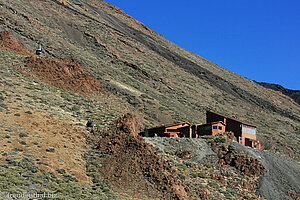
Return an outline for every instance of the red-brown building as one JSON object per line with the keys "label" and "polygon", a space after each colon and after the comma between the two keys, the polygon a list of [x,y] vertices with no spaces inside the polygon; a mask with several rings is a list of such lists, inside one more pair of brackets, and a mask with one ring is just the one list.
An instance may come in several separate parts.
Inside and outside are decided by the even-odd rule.
{"label": "red-brown building", "polygon": [[185,122],[157,127],[148,129],[147,131],[150,138],[155,136],[162,137],[177,137],[196,138],[200,137],[204,135],[212,135],[223,134],[226,132],[233,132],[235,137],[238,142],[246,146],[249,146],[255,148],[261,148],[260,143],[256,137],[256,126],[248,123],[246,123],[232,117],[224,115],[211,111],[207,111],[206,116],[206,124],[200,124],[192,125],[189,123]]}
{"label": "red-brown building", "polygon": [[168,125],[152,128],[148,129],[148,133],[149,137],[159,136],[160,137],[183,137],[179,131],[177,130],[180,128],[185,127],[189,127],[191,126],[190,123],[183,122],[181,123]]}
{"label": "red-brown building", "polygon": [[256,126],[248,123],[246,123],[232,117],[224,115],[211,111],[207,111],[206,115],[207,123],[219,122],[219,121],[223,122],[226,126],[225,131],[232,131],[234,134],[238,142],[246,146],[249,146],[255,148],[260,148],[260,143],[257,139],[256,134]]}
{"label": "red-brown building", "polygon": [[225,130],[226,125],[221,121],[216,121],[218,122],[213,122],[205,124],[199,125],[196,126],[196,133],[199,138],[199,136],[208,135],[213,135],[222,134],[226,131]]}

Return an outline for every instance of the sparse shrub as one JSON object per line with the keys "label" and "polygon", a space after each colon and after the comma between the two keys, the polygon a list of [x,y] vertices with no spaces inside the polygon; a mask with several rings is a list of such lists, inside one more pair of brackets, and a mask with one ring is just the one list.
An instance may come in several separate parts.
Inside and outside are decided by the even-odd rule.
{"label": "sparse shrub", "polygon": [[210,168],[212,168],[212,164],[210,163],[205,163],[205,167]]}
{"label": "sparse shrub", "polygon": [[81,109],[77,106],[73,106],[71,109],[71,111],[77,112]]}
{"label": "sparse shrub", "polygon": [[203,178],[208,178],[208,177],[205,173],[201,172],[199,174],[198,172],[198,177]]}
{"label": "sparse shrub", "polygon": [[232,199],[232,194],[230,192],[226,191],[221,191],[224,195],[226,198],[227,199]]}
{"label": "sparse shrub", "polygon": [[12,149],[15,151],[23,151],[23,149],[17,148]]}
{"label": "sparse shrub", "polygon": [[221,187],[215,182],[211,181],[207,184],[210,186],[216,189],[219,189]]}
{"label": "sparse shrub", "polygon": [[47,165],[48,167],[48,163],[40,161],[38,161],[37,164]]}
{"label": "sparse shrub", "polygon": [[171,151],[165,151],[165,153],[171,155],[175,155],[175,153]]}
{"label": "sparse shrub", "polygon": [[196,178],[197,177],[197,173],[194,172],[190,174],[191,177]]}
{"label": "sparse shrub", "polygon": [[235,147],[234,146],[230,144],[228,147],[228,148],[230,151],[234,151],[235,149]]}
{"label": "sparse shrub", "polygon": [[56,171],[60,174],[65,174],[67,172],[63,169],[56,169]]}
{"label": "sparse shrub", "polygon": [[177,163],[176,166],[179,170],[186,170],[187,168],[187,166],[186,165],[181,163]]}
{"label": "sparse shrub", "polygon": [[3,136],[8,139],[12,137],[11,136],[7,135]]}
{"label": "sparse shrub", "polygon": [[186,179],[185,175],[179,173],[178,175],[180,179],[185,180]]}
{"label": "sparse shrub", "polygon": [[92,165],[88,165],[86,168],[87,172],[96,172],[97,170],[96,166]]}
{"label": "sparse shrub", "polygon": [[48,148],[47,147],[46,152],[55,152],[55,149],[53,148]]}
{"label": "sparse shrub", "polygon": [[222,136],[218,136],[220,137],[216,137],[214,141],[217,143],[222,143],[226,142],[226,138]]}
{"label": "sparse shrub", "polygon": [[30,111],[27,111],[24,113],[29,114],[34,114]]}
{"label": "sparse shrub", "polygon": [[107,187],[105,187],[101,190],[103,190],[103,192],[109,192],[111,190]]}
{"label": "sparse shrub", "polygon": [[20,132],[19,137],[28,137],[28,134],[23,132]]}
{"label": "sparse shrub", "polygon": [[15,116],[22,116],[18,113],[17,113],[15,114],[13,115]]}
{"label": "sparse shrub", "polygon": [[205,173],[201,172],[197,173],[194,172],[190,174],[193,178],[199,177],[202,178],[208,178],[208,177]]}
{"label": "sparse shrub", "polygon": [[58,178],[56,176],[55,173],[51,172],[47,173],[49,174],[51,178],[56,179]]}
{"label": "sparse shrub", "polygon": [[20,141],[19,143],[23,145],[24,145],[28,144],[24,141]]}
{"label": "sparse shrub", "polygon": [[62,178],[66,181],[69,182],[78,182],[77,178],[74,176],[67,174],[63,174]]}

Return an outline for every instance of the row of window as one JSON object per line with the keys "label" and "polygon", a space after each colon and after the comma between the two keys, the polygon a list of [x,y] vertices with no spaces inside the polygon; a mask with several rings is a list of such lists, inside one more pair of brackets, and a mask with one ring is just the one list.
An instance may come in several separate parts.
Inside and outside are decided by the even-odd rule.
{"label": "row of window", "polygon": [[222,130],[222,126],[213,126],[213,129],[217,129]]}

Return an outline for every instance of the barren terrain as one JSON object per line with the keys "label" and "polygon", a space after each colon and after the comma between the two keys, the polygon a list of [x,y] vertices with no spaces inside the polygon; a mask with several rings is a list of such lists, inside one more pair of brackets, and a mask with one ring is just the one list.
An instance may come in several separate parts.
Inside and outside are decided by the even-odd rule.
{"label": "barren terrain", "polygon": [[[155,31],[129,16],[120,9],[104,1],[92,0],[48,0],[42,1],[24,0],[0,1],[0,144],[1,148],[0,161],[0,196],[10,193],[36,192],[40,193],[47,192],[58,195],[60,199],[278,199],[299,199],[299,180],[300,136],[300,108],[296,98],[284,89],[277,91],[265,88],[256,82],[240,76],[174,44]],[[194,123],[204,123],[206,109],[211,109],[258,126],[258,138],[262,143],[264,150],[256,150],[233,143],[223,137],[205,137],[197,139],[143,138],[137,134],[146,128],[183,121]],[[38,41],[42,44],[43,52],[40,57],[34,54]],[[88,120],[92,120],[96,125],[94,129],[85,127]]]}

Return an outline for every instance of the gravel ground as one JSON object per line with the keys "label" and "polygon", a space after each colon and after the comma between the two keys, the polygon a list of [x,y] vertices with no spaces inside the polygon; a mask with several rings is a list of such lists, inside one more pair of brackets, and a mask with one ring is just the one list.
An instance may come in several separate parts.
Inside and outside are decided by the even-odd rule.
{"label": "gravel ground", "polygon": [[300,167],[299,163],[288,157],[266,151],[251,148],[235,143],[234,144],[237,150],[242,150],[261,161],[263,165],[267,170],[267,173],[262,176],[259,180],[259,187],[257,193],[262,196],[266,199],[275,200],[282,200],[291,199],[286,193],[289,191],[293,191],[300,194]]}
{"label": "gravel ground", "polygon": [[216,155],[207,144],[204,139],[196,138],[190,139],[192,138],[172,138],[170,141],[170,138],[164,138],[158,137],[156,138],[144,138],[146,142],[153,145],[154,147],[159,148],[159,150],[165,153],[167,152],[174,153],[178,151],[190,151],[194,153],[196,155],[192,158],[188,160],[195,162],[199,162],[203,161],[204,158]]}

